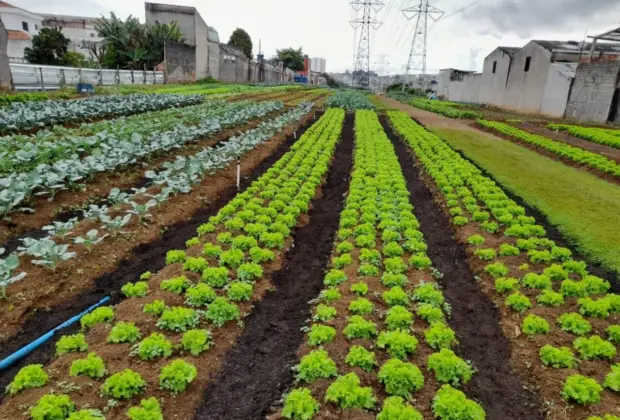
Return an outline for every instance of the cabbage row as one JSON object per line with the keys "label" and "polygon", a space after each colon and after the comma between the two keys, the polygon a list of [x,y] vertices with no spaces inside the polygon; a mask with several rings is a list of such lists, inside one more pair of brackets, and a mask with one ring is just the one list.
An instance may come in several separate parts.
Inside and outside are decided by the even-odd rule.
{"label": "cabbage row", "polygon": [[575,125],[557,124],[550,124],[546,127],[551,130],[556,130],[565,131],[574,136],[600,144],[601,144],[616,148],[620,148],[620,130],[607,129],[595,127],[583,127]]}
{"label": "cabbage row", "polygon": [[359,109],[375,109],[374,105],[370,100],[367,93],[360,91],[338,91],[330,96],[325,102],[326,106],[332,108],[342,108],[348,111],[353,111]]}
{"label": "cabbage row", "polygon": [[[115,308],[102,306],[81,319],[82,333],[60,337],[56,345],[57,360],[46,368],[40,365],[29,365],[20,370],[7,389],[12,399],[9,404],[20,413],[28,404],[30,417],[35,420],[49,420],[49,412],[62,413],[53,418],[90,419],[93,414],[99,415],[111,399],[116,400],[116,413],[142,398],[139,404],[129,408],[125,414],[131,419],[162,418],[162,410],[173,414],[176,404],[191,401],[191,397],[184,399],[183,394],[196,379],[199,383],[191,392],[200,394],[209,374],[197,370],[198,360],[215,358],[210,350],[214,345],[228,347],[232,345],[218,330],[241,329],[243,312],[250,310],[256,284],[273,270],[272,261],[282,256],[292,241],[291,231],[308,209],[312,198],[325,177],[341,131],[344,115],[343,110],[330,110],[307,131],[280,160],[244,192],[239,194],[197,230],[197,236],[187,241],[187,250],[170,250],[166,257],[167,267],[157,274],[145,273],[135,282],[124,285],[121,292],[128,298]],[[71,382],[73,377],[88,378],[93,386],[56,394],[50,392],[57,381]],[[136,317],[136,307],[144,314]],[[110,354],[110,346],[118,348]],[[40,387],[47,393],[41,397]],[[153,380],[152,371],[159,373]]]}
{"label": "cabbage row", "polygon": [[47,196],[51,201],[59,191],[78,188],[98,173],[123,168],[155,153],[181,147],[186,143],[207,137],[225,128],[235,126],[284,108],[281,102],[253,103],[249,103],[217,109],[213,112],[208,109],[197,110],[201,118],[197,124],[184,124],[182,120],[170,130],[143,136],[138,133],[126,133],[118,139],[115,135],[107,136],[103,134],[94,136],[95,139],[104,139],[95,151],[83,157],[75,154],[68,158],[58,160],[52,164],[41,163],[31,171],[14,173],[0,179],[0,214],[6,216],[9,212],[22,209],[28,206],[34,196]]}
{"label": "cabbage row", "polygon": [[481,120],[477,122],[484,127],[490,128],[504,134],[515,138],[526,143],[539,147],[567,159],[590,167],[620,178],[620,165],[614,161],[601,155],[576,147],[538,135],[530,133],[500,122]]}
{"label": "cabbage row", "polygon": [[148,94],[136,94],[132,95],[109,95],[95,96],[84,99],[19,102],[13,102],[8,106],[0,109],[0,132],[14,130],[26,130],[46,125],[76,121],[132,114],[187,105],[197,104],[203,101],[203,97],[199,95]]}
{"label": "cabbage row", "polygon": [[483,409],[457,389],[469,381],[474,373],[473,367],[450,350],[457,344],[455,332],[445,323],[449,308],[432,274],[439,276],[426,253],[427,246],[413,212],[405,181],[393,147],[373,111],[356,111],[354,167],[345,207],[340,216],[340,226],[332,254],[331,265],[324,278],[325,287],[316,303],[299,364],[294,369],[298,386],[285,396],[282,416],[291,419],[312,419],[318,412],[333,413],[342,408],[344,416],[353,418],[355,408],[376,412],[377,420],[421,420],[420,407],[442,420],[465,419],[477,420],[486,418]]}
{"label": "cabbage row", "polygon": [[[500,187],[436,136],[415,123],[404,113],[390,112],[389,117],[397,132],[405,138],[444,197],[454,225],[469,232],[468,247],[483,268],[482,278],[489,293],[494,293],[509,331],[516,331],[510,337],[523,352],[527,349],[527,364],[547,368],[527,370],[540,382],[544,398],[562,399],[568,403],[588,407],[587,413],[599,413],[596,404],[603,400],[614,406],[620,406],[620,381],[617,351],[620,344],[620,295],[609,293],[610,283],[589,273],[584,262],[572,259],[571,250],[558,246],[546,236],[545,228],[537,224],[534,217],[526,216],[525,209],[509,199]],[[554,370],[552,381],[546,374],[549,369]]]}
{"label": "cabbage row", "polygon": [[[204,177],[224,168],[260,144],[270,139],[283,128],[298,121],[309,112],[311,104],[304,104],[284,114],[262,123],[258,127],[232,137],[217,147],[208,147],[189,157],[178,157],[175,161],[164,164],[164,168],[159,171],[146,171],[145,176],[153,182],[154,188],[134,190],[133,194],[122,192],[117,188],[113,188],[107,198],[111,207],[91,205],[84,212],[84,219],[94,222],[93,228],[84,237],[72,234],[78,227],[78,218],[73,218],[66,222],[56,222],[43,228],[49,235],[40,239],[26,238],[22,240],[23,246],[19,248],[20,256],[26,255],[30,257],[33,264],[43,266],[55,271],[58,264],[76,257],[72,243],[84,248],[89,252],[107,237],[116,238],[122,229],[129,228],[134,220],[136,224],[147,224],[152,217],[151,212],[175,195],[192,193],[193,186],[202,182]],[[0,259],[0,290],[2,297],[6,297],[6,288],[12,283],[25,277],[26,273],[14,274],[20,263],[18,255],[14,253],[4,259]],[[5,251],[0,247],[0,256]]]}

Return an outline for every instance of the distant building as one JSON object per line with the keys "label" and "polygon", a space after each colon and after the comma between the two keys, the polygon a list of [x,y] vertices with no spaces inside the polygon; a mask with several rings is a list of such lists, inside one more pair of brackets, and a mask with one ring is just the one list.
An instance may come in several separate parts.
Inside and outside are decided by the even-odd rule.
{"label": "distant building", "polygon": [[95,26],[97,18],[44,14],[40,14],[43,18],[42,27],[61,28],[64,35],[70,39],[69,50],[72,51],[82,53],[86,58],[95,59],[85,43],[101,43],[104,39],[99,36]]}
{"label": "distant building", "polygon": [[323,73],[327,72],[326,71],[326,60],[323,58],[315,57],[310,59],[310,68],[312,72]]}

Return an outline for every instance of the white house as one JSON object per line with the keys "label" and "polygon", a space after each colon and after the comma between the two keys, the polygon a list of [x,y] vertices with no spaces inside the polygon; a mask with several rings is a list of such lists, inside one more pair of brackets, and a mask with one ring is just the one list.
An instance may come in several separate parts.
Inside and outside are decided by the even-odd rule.
{"label": "white house", "polygon": [[43,19],[41,16],[10,4],[0,0],[0,16],[7,30],[8,34],[7,54],[10,61],[23,61],[24,53],[24,48],[31,46],[31,41],[33,36],[38,34],[41,27]]}
{"label": "white house", "polygon": [[42,23],[44,27],[61,28],[64,35],[70,39],[69,51],[80,52],[87,58],[95,59],[90,52],[84,45],[84,41],[99,43],[104,39],[99,36],[95,28],[96,18],[47,14],[41,14],[43,21]]}

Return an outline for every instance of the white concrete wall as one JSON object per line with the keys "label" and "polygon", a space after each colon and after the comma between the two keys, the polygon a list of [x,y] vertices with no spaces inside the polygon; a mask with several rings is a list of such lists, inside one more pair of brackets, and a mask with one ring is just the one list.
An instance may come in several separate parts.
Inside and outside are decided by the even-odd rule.
{"label": "white concrete wall", "polygon": [[24,58],[24,49],[27,47],[32,47],[32,40],[9,40],[7,47],[7,55],[11,60],[11,58],[22,59]]}
{"label": "white concrete wall", "polygon": [[570,91],[571,85],[573,79],[561,73],[554,67],[550,65],[546,84],[543,95],[543,100],[541,108],[541,113],[547,115],[560,118],[564,117]]}
{"label": "white concrete wall", "polygon": [[[503,103],[504,108],[515,110],[527,113],[540,113],[543,101],[543,96],[549,71],[551,56],[551,52],[533,42],[530,42],[520,50],[512,56]],[[530,67],[528,72],[524,71],[526,61],[527,57],[531,57]]]}
{"label": "white concrete wall", "polygon": [[37,34],[41,28],[42,24],[42,18],[32,13],[16,8],[0,8],[0,17],[4,23],[6,30],[16,30],[23,31],[22,22],[27,22],[29,27],[28,33],[31,37]]}
{"label": "white concrete wall", "polygon": [[[506,84],[511,61],[511,56],[499,48],[486,57],[484,61],[481,85],[479,99],[481,103],[497,106],[503,106],[504,94],[506,88]],[[493,74],[493,63],[496,62],[496,72]]]}
{"label": "white concrete wall", "polygon": [[208,26],[198,13],[196,11],[195,20],[195,38],[196,52],[196,76],[197,80],[205,78],[209,75],[209,56],[208,33]]}

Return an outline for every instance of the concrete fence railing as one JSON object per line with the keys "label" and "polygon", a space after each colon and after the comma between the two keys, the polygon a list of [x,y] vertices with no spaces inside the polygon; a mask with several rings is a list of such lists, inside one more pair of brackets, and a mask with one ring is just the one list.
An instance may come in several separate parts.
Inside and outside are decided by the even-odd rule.
{"label": "concrete fence railing", "polygon": [[78,83],[88,83],[98,86],[108,86],[120,84],[164,84],[164,72],[152,70],[121,70],[93,69],[39,65],[10,63],[10,67],[14,85],[16,90],[55,90],[65,86],[74,86]]}

